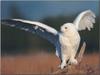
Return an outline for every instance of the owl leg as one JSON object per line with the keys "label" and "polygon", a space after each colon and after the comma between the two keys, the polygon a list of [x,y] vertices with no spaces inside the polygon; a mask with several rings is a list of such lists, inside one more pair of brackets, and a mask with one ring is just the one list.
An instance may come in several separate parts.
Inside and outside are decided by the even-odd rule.
{"label": "owl leg", "polygon": [[78,62],[75,58],[76,52],[72,52],[71,56],[69,60],[69,64],[76,64],[74,65],[78,64]]}
{"label": "owl leg", "polygon": [[62,69],[67,66],[66,61],[68,60],[68,56],[64,55],[62,55],[62,61],[60,67]]}

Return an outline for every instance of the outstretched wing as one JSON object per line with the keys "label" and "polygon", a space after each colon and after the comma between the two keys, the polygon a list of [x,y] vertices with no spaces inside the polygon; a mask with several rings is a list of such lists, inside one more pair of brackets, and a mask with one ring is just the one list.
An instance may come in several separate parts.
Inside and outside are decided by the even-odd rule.
{"label": "outstretched wing", "polygon": [[78,15],[78,16],[73,23],[75,24],[76,29],[80,31],[81,30],[85,30],[86,28],[90,31],[92,27],[93,29],[93,23],[95,23],[95,17],[96,17],[94,13],[90,10],[87,10],[83,12]]}
{"label": "outstretched wing", "polygon": [[15,27],[19,29],[33,33],[35,33],[41,37],[45,38],[46,39],[53,44],[56,45],[56,43],[58,40],[58,34],[57,30],[56,30],[53,28],[42,23],[38,22],[25,20],[19,19],[15,19],[9,20],[10,19],[6,20],[2,20],[1,23],[8,26],[13,27]]}
{"label": "outstretched wing", "polygon": [[41,37],[48,40],[50,42],[56,47],[56,54],[59,58],[61,55],[60,47],[59,38],[59,32],[53,28],[42,23],[38,22],[25,20],[19,19],[15,19],[9,20],[10,19],[6,20],[2,20],[1,23],[1,24],[6,25],[11,27],[15,27],[22,30],[30,32],[35,34],[35,33]]}

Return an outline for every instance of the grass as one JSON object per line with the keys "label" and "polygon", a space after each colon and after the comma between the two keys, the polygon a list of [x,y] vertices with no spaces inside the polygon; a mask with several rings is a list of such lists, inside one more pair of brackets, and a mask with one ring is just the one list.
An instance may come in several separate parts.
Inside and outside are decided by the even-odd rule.
{"label": "grass", "polygon": [[[53,54],[45,53],[42,52],[42,53],[31,54],[25,55],[9,56],[2,56],[1,59],[1,74],[7,74],[5,75],[10,74],[49,74],[57,70],[57,66],[60,64],[60,60]],[[85,54],[83,58],[81,63],[78,65],[72,67],[68,70],[67,74],[85,74],[89,75],[92,74],[94,74],[92,75],[97,74],[95,75],[100,74],[99,69],[99,54],[97,53],[93,53],[91,54]]]}

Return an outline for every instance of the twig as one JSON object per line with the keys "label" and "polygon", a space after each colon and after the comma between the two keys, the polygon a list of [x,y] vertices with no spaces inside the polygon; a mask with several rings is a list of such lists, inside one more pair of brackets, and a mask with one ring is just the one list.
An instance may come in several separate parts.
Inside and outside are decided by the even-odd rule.
{"label": "twig", "polygon": [[[85,41],[81,47],[80,52],[79,52],[77,57],[76,58],[79,64],[81,62],[83,55],[85,51],[86,45]],[[61,70],[62,69],[59,69],[56,71],[51,74],[59,74],[68,72],[68,69],[73,65],[68,65],[68,66]]]}
{"label": "twig", "polygon": [[78,62],[79,63],[80,63],[83,57],[84,51],[85,53],[86,43],[84,42],[80,50],[80,52],[79,52],[77,57],[76,58]]}

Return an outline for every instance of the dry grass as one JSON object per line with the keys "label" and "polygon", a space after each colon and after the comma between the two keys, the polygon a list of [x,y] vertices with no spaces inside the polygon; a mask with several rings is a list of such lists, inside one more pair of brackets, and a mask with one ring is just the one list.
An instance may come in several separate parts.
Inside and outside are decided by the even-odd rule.
{"label": "dry grass", "polygon": [[[5,56],[0,58],[2,58],[1,61],[1,74],[7,74],[5,75],[10,74],[49,74],[57,70],[57,66],[60,64],[60,60],[53,54],[43,53],[40,53],[36,54],[25,55],[11,56]],[[84,56],[81,63],[79,65],[71,67],[72,68],[69,68],[68,72],[66,71],[68,74],[88,74],[86,75],[94,74],[92,75],[97,74],[95,75],[99,74],[99,54],[95,53],[91,53],[93,54],[88,54],[84,55]]]}

